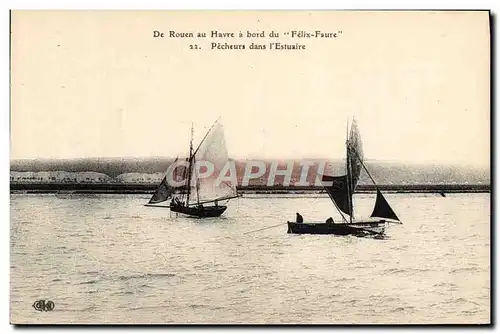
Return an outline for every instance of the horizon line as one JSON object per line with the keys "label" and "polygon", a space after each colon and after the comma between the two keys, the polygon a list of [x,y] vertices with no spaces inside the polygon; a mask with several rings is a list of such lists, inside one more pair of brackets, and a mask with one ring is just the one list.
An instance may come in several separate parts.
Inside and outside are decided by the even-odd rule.
{"label": "horizon line", "polygon": [[[93,156],[89,157],[51,157],[47,158],[43,157],[15,158],[10,157],[9,162],[22,161],[34,161],[38,160],[55,161],[59,161],[63,160],[68,161],[84,160],[127,159],[139,160],[154,159],[176,159],[172,156]],[[404,160],[388,159],[365,158],[364,161],[368,162],[387,163],[409,165],[430,165],[453,166],[485,168],[489,168],[491,171],[491,161],[487,164],[469,164],[457,162],[450,162],[428,161],[421,162]],[[291,160],[295,161],[306,160],[346,161],[342,158],[310,157],[312,156],[294,157],[278,157],[274,158],[268,157],[266,158],[254,156],[243,157],[241,156],[236,156],[234,157],[229,157],[230,160],[239,161],[259,160],[264,161],[284,161]]]}

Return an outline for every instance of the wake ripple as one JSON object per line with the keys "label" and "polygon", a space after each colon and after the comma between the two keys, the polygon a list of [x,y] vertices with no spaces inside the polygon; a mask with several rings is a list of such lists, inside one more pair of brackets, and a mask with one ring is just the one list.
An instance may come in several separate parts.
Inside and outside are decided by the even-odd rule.
{"label": "wake ripple", "polygon": [[175,277],[176,275],[172,273],[168,273],[150,274],[149,273],[147,274],[138,275],[120,276],[116,279],[118,280],[125,281],[127,280],[136,279],[153,278],[170,277]]}

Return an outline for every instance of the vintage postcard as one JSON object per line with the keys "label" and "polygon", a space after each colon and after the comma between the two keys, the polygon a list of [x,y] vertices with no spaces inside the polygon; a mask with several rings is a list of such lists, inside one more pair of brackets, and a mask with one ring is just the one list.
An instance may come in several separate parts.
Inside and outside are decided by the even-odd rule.
{"label": "vintage postcard", "polygon": [[10,298],[10,322],[21,324],[491,324],[490,17],[489,11],[169,11],[15,10],[11,14]]}

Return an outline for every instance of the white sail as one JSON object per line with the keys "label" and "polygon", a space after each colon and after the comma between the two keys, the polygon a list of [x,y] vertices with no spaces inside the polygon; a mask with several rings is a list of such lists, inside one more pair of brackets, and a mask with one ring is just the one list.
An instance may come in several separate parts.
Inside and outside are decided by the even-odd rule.
{"label": "white sail", "polygon": [[[191,189],[190,202],[202,202],[234,197],[237,196],[236,185],[229,182],[219,182],[220,173],[224,170],[226,166],[229,162],[227,149],[222,125],[217,121],[200,145],[194,155],[192,166]],[[213,166],[213,171],[207,174],[207,167],[210,172]]]}
{"label": "white sail", "polygon": [[191,174],[190,175],[189,200],[187,204],[191,203],[195,203],[198,202],[199,197],[197,181],[198,183],[198,180],[197,173],[194,161],[194,159],[193,159],[191,164],[190,165],[190,170],[187,172]]}

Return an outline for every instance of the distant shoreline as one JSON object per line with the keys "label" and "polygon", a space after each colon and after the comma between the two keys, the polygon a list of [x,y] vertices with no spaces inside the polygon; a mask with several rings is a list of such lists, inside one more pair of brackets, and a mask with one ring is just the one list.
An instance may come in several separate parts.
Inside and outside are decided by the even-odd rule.
{"label": "distant shoreline", "polygon": [[[128,194],[151,194],[157,189],[157,184],[108,183],[26,183],[10,182],[10,193],[93,193]],[[378,186],[381,191],[397,193],[491,193],[491,184],[476,184],[472,185],[466,184],[416,184],[414,185],[380,185]],[[243,194],[283,194],[320,193],[324,191],[321,187],[307,186],[284,187],[282,186],[238,186],[238,191]],[[359,185],[356,191],[358,193],[372,193],[376,191],[375,185]]]}

